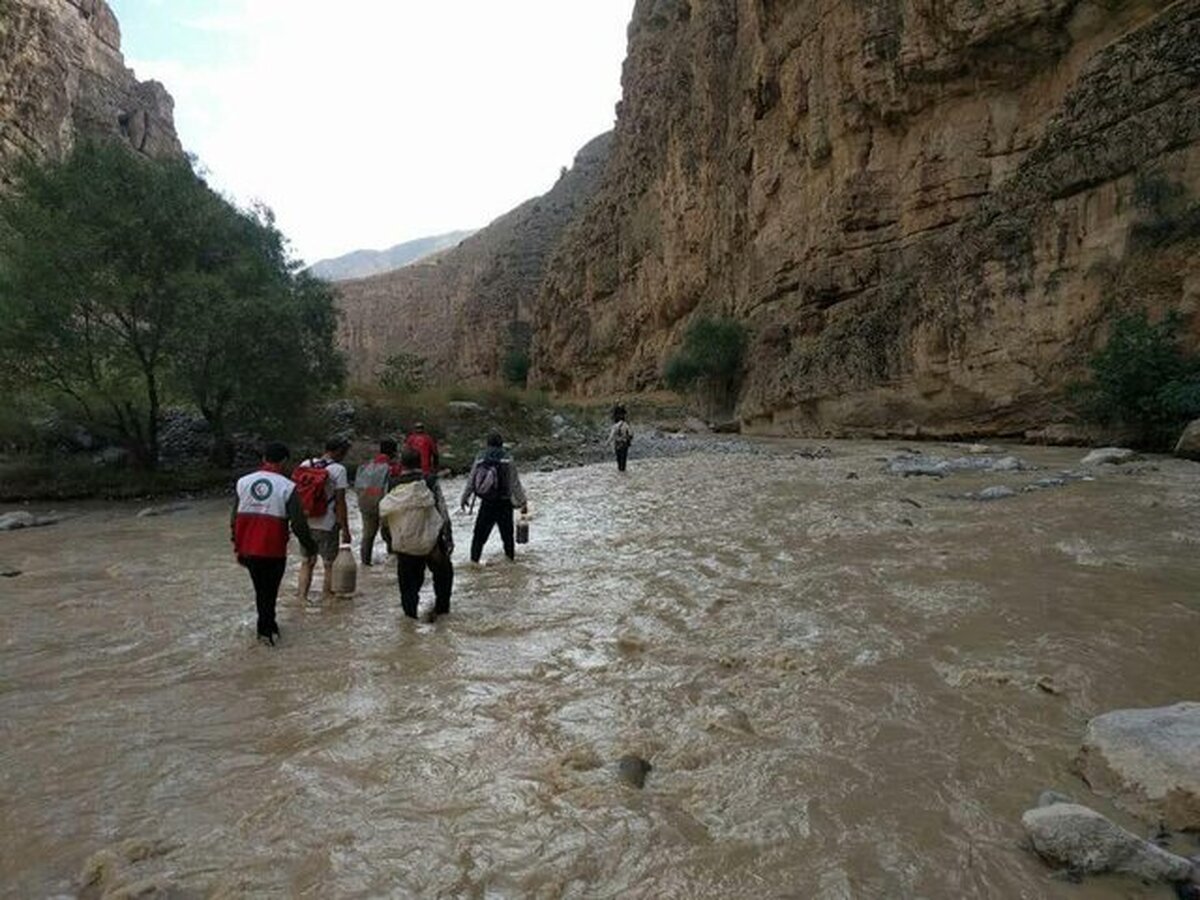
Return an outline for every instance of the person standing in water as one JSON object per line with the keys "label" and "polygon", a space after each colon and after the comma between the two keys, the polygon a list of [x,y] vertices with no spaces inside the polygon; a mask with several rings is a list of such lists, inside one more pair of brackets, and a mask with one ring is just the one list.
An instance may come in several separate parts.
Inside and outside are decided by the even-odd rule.
{"label": "person standing in water", "polygon": [[403,612],[407,617],[416,619],[418,615],[419,595],[427,568],[433,577],[435,604],[428,621],[449,613],[453,579],[452,553],[454,548],[450,516],[436,475],[424,475],[421,470],[421,456],[417,449],[406,444],[401,454],[403,470],[395,486],[380,504],[380,514],[386,520],[397,562],[397,574]]}
{"label": "person standing in water", "polygon": [[344,438],[334,438],[327,441],[323,456],[305,460],[292,472],[298,493],[317,547],[317,552],[307,553],[302,563],[299,576],[298,597],[302,602],[307,600],[318,555],[322,558],[324,565],[322,599],[326,601],[332,598],[332,569],[339,550],[339,536],[342,543],[348,544],[352,541],[345,494],[349,486],[347,470],[342,463],[350,447],[350,442]]}
{"label": "person standing in water", "polygon": [[[380,530],[379,504],[384,495],[388,493],[400,473],[400,464],[396,460],[398,448],[396,440],[386,439],[380,442],[379,453],[370,461],[359,466],[356,472],[354,484],[362,521],[362,535],[359,559],[364,566],[372,565],[375,540]],[[386,527],[382,533],[389,553],[391,549]]]}
{"label": "person standing in water", "polygon": [[439,455],[437,442],[435,438],[427,432],[424,424],[418,421],[413,425],[412,430],[407,436],[404,443],[418,452],[420,459],[419,469],[427,476],[435,473],[439,465]]}
{"label": "person standing in water", "polygon": [[511,560],[515,560],[514,508],[519,507],[524,515],[528,513],[527,499],[515,465],[510,455],[504,449],[502,436],[497,432],[488,436],[486,449],[474,462],[461,498],[461,508],[465,511],[472,496],[479,499],[480,507],[474,526],[470,555],[472,563],[480,563],[483,548],[495,526],[499,529],[505,554]]}
{"label": "person standing in water", "polygon": [[624,406],[619,404],[614,407],[612,414],[613,423],[608,440],[614,447],[618,469],[621,473],[626,471],[628,455],[633,438],[633,432],[627,421],[627,414]]}
{"label": "person standing in water", "polygon": [[315,556],[317,549],[302,508],[295,484],[282,473],[282,465],[289,455],[287,446],[273,441],[265,446],[261,468],[239,479],[231,518],[231,537],[238,562],[249,571],[256,595],[258,640],[273,646],[280,633],[276,618],[276,606],[279,589],[286,566],[289,522],[306,555]]}

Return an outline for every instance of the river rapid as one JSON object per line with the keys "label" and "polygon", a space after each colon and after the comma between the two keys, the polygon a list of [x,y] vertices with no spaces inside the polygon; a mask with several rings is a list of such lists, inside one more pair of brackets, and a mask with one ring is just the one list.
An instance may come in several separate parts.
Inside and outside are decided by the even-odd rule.
{"label": "river rapid", "polygon": [[[1147,836],[1153,832],[1092,795],[1071,769],[1087,719],[1110,709],[1200,700],[1200,465],[1166,459],[988,503],[956,496],[1000,483],[1017,488],[1079,462],[1081,450],[1013,449],[1042,471],[902,478],[884,471],[891,443],[832,443],[832,457],[806,460],[782,442],[765,453],[705,452],[674,459],[633,460],[625,477],[608,464],[525,476],[535,514],[532,542],[510,566],[493,537],[481,569],[466,565],[470,521],[458,514],[454,612],[431,626],[402,619],[392,566],[360,571],[358,595],[320,606],[296,602],[294,556],[284,581],[278,649],[255,644],[250,580],[230,557],[227,503],[205,500],[167,517],[137,518],[137,505],[82,505],[55,527],[0,534],[0,562],[24,571],[0,582],[0,826],[0,889],[5,897],[76,896],[88,859],[99,886],[158,885],[166,896],[762,898],[1077,898],[1172,897],[1172,891],[1120,879],[1061,881],[1024,846],[1020,817],[1045,787],[1067,792]],[[641,791],[618,778],[615,762],[636,753],[654,765]]]}

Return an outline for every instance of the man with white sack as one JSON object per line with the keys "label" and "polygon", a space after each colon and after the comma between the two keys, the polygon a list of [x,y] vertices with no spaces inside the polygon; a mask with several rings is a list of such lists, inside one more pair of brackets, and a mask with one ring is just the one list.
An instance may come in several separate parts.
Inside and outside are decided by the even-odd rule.
{"label": "man with white sack", "polygon": [[451,521],[437,477],[424,475],[421,469],[421,458],[418,450],[405,446],[401,454],[402,473],[396,481],[396,486],[380,501],[379,514],[387,523],[391,538],[391,551],[396,554],[399,588],[404,615],[414,619],[418,617],[419,593],[424,582],[426,568],[433,576],[435,605],[429,620],[449,613],[453,578],[452,554],[453,548]]}

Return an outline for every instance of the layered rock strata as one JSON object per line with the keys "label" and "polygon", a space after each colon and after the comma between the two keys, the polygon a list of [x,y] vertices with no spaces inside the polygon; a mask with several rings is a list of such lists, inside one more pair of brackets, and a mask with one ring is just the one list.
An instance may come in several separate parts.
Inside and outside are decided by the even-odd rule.
{"label": "layered rock strata", "polygon": [[507,349],[528,344],[532,309],[550,255],[567,227],[586,207],[594,193],[607,158],[611,136],[603,134],[580,150],[573,165],[545,195],[523,204],[449,250],[397,270],[368,278],[338,282],[336,288],[342,316],[340,343],[348,353],[353,378],[361,382],[374,382],[384,361],[394,353],[411,353],[425,359],[427,374],[438,380],[481,381],[498,377]]}
{"label": "layered rock strata", "polygon": [[780,433],[1012,434],[1068,416],[1061,398],[1118,309],[1135,304],[1184,311],[1196,341],[1200,274],[1200,2],[1101,2],[1097,0],[806,0],[637,0],[611,160],[592,208],[570,229],[551,263],[535,310],[534,379],[559,391],[592,395],[652,388],[688,324],[697,314],[733,316],[750,326],[751,344],[737,410],[747,430]]}
{"label": "layered rock strata", "polygon": [[80,137],[115,137],[148,156],[182,155],[182,149],[173,122],[173,100],[162,85],[153,81],[139,82],[123,61],[119,23],[104,0],[0,0],[0,188],[9,183],[20,159],[61,159]]}

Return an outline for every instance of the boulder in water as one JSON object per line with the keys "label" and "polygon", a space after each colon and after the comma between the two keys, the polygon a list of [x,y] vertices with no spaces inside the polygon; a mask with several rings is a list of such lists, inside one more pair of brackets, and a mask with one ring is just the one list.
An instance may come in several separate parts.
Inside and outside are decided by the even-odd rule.
{"label": "boulder in water", "polygon": [[654,769],[652,764],[640,756],[633,754],[628,754],[621,757],[617,762],[617,775],[619,780],[632,787],[639,789],[643,789],[647,774]]}
{"label": "boulder in water", "polygon": [[934,457],[912,456],[901,456],[888,461],[888,473],[901,475],[906,477],[915,476],[943,477],[949,474],[951,470],[949,463],[945,460]]}
{"label": "boulder in water", "polygon": [[1168,707],[1112,711],[1089,721],[1077,763],[1082,776],[1095,791],[1112,797],[1131,812],[1176,829],[1200,831],[1200,702],[1183,702]]}
{"label": "boulder in water", "polygon": [[1200,419],[1196,419],[1187,426],[1176,445],[1174,451],[1175,456],[1186,459],[1200,461]]}
{"label": "boulder in water", "polygon": [[1066,866],[1079,874],[1122,873],[1153,881],[1181,882],[1189,878],[1194,870],[1190,861],[1162,849],[1115,824],[1099,813],[1084,806],[1071,803],[1057,803],[1027,811],[1021,819],[1037,853],[1049,861]]}
{"label": "boulder in water", "polygon": [[0,515],[0,532],[16,530],[24,528],[44,527],[56,524],[62,519],[55,516],[38,516],[26,511],[17,511]]}
{"label": "boulder in water", "polygon": [[1112,447],[1094,449],[1081,460],[1082,465],[1092,466],[1099,465],[1121,465],[1142,459],[1140,455],[1131,449]]}

